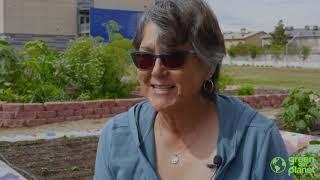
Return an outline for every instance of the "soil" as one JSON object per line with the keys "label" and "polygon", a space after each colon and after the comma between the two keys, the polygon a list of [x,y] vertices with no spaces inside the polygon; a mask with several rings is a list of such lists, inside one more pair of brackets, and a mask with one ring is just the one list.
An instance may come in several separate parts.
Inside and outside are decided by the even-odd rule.
{"label": "soil", "polygon": [[[50,140],[24,141],[11,143],[7,142],[0,142],[0,153],[13,165],[29,173],[30,173],[38,179],[66,179],[93,180],[94,167],[98,137],[92,136],[93,137],[71,138],[66,137]],[[33,178],[16,169],[16,171],[28,179],[32,179]],[[2,161],[6,162],[5,160],[0,158]]]}

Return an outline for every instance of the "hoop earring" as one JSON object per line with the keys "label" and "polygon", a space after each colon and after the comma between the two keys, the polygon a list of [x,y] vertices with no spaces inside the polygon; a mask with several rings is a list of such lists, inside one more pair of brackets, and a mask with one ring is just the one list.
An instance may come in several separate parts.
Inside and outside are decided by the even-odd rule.
{"label": "hoop earring", "polygon": [[208,93],[213,93],[214,92],[214,88],[215,86],[212,80],[211,79],[209,80],[205,80],[203,84],[203,90]]}

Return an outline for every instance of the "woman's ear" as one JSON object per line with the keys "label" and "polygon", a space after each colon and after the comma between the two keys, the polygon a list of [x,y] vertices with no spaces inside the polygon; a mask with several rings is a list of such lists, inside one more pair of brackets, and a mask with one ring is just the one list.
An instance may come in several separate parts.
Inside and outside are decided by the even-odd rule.
{"label": "woman's ear", "polygon": [[214,73],[215,73],[216,67],[217,66],[212,66],[214,67],[210,68],[206,79],[211,79]]}

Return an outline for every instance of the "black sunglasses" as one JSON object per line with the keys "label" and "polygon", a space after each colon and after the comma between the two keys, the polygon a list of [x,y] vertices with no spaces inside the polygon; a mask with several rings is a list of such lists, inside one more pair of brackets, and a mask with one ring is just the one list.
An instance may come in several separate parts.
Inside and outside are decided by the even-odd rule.
{"label": "black sunglasses", "polygon": [[177,50],[169,53],[163,54],[158,54],[158,55],[147,52],[141,52],[139,51],[131,53],[131,57],[132,57],[134,63],[138,69],[145,70],[150,70],[154,67],[156,59],[158,58],[162,61],[161,62],[167,69],[171,70],[178,69],[182,68],[185,63],[186,59],[188,55],[196,55],[195,51],[189,50]]}

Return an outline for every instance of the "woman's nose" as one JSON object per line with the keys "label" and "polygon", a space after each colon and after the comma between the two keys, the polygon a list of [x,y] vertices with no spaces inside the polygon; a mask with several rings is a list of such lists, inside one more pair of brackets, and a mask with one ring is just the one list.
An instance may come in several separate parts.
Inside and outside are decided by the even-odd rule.
{"label": "woman's nose", "polygon": [[160,58],[158,57],[155,62],[154,66],[152,70],[152,75],[155,76],[162,76],[167,74],[168,72],[167,68],[163,65]]}

